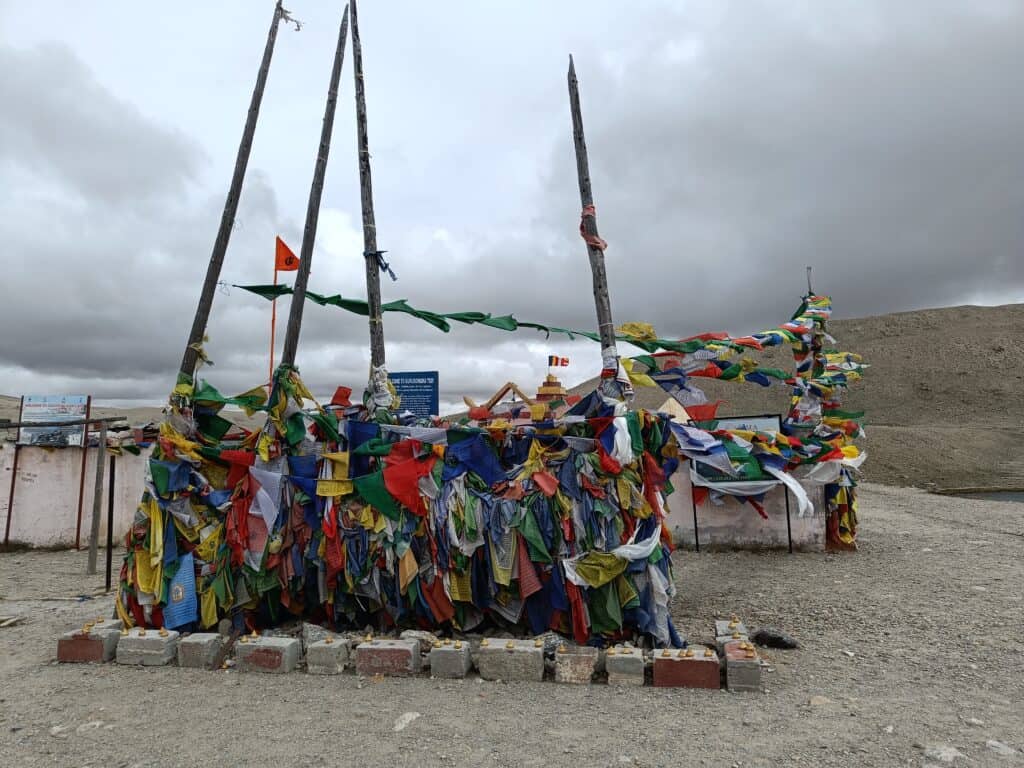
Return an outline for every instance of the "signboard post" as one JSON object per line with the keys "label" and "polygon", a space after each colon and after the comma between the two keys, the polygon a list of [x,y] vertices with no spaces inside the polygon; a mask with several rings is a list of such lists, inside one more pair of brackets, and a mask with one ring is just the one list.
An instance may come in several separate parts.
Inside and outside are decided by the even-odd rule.
{"label": "signboard post", "polygon": [[413,413],[417,418],[427,418],[438,415],[439,407],[439,379],[437,371],[420,371],[416,372],[389,372],[388,376],[401,400],[400,407],[403,411],[407,410]]}
{"label": "signboard post", "polygon": [[[80,547],[81,522],[86,464],[88,424],[80,423],[65,427],[59,426],[32,427],[26,426],[19,427],[16,445],[30,445],[44,447],[82,447],[75,545],[76,549]],[[91,397],[82,395],[27,395],[22,398],[19,422],[39,422],[80,421],[91,417]],[[12,504],[14,478],[12,478]]]}
{"label": "signboard post", "polygon": [[[23,398],[19,422],[79,421],[89,418],[90,398],[84,395],[27,395]],[[38,427],[26,426],[19,428],[17,442],[22,445],[32,445],[48,447],[85,447],[86,424],[77,424],[66,427]]]}

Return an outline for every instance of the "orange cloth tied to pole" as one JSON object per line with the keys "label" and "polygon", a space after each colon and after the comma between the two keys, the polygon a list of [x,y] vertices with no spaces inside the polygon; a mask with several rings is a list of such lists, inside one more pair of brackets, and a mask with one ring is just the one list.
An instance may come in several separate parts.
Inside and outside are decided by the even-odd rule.
{"label": "orange cloth tied to pole", "polygon": [[580,231],[581,236],[588,245],[595,247],[603,251],[607,248],[607,242],[597,235],[590,235],[586,232],[585,225],[585,219],[588,217],[596,217],[596,211],[594,205],[589,205],[584,207],[581,214]]}

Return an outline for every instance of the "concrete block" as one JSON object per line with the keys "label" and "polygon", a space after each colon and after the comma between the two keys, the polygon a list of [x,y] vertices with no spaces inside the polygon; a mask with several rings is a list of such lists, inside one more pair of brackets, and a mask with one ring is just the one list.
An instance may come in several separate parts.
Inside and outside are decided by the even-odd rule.
{"label": "concrete block", "polygon": [[734,631],[733,632],[716,637],[716,649],[720,657],[724,658],[725,654],[725,647],[727,643],[732,642],[749,643],[749,637],[743,633]]}
{"label": "concrete block", "polygon": [[729,620],[715,620],[715,636],[718,637],[731,635],[738,632],[740,635],[747,636],[749,633],[743,622],[735,617]]}
{"label": "concrete block", "polygon": [[194,633],[180,639],[178,645],[178,665],[187,668],[205,668],[209,669],[214,662],[223,645],[223,639],[219,633]]}
{"label": "concrete block", "polygon": [[753,645],[747,641],[730,640],[725,645],[726,684],[730,691],[744,691],[761,692],[761,666],[759,657]]}
{"label": "concrete block", "polygon": [[175,660],[180,636],[176,630],[166,630],[163,634],[158,630],[137,627],[129,630],[128,635],[122,635],[117,645],[116,656],[117,663],[127,665],[160,666],[166,665]]}
{"label": "concrete block", "polygon": [[347,638],[340,638],[329,637],[309,644],[306,649],[307,673],[314,674],[332,675],[341,673],[349,662],[351,643]]}
{"label": "concrete block", "polygon": [[430,651],[431,676],[437,678],[464,678],[471,668],[471,654],[469,642],[457,641],[453,642],[449,641],[448,644],[435,644]]}
{"label": "concrete block", "polygon": [[589,684],[595,671],[600,653],[597,648],[586,646],[567,646],[563,645],[555,653],[555,680],[560,683],[579,684]]}
{"label": "concrete block", "polygon": [[409,676],[419,673],[423,667],[419,640],[383,639],[374,639],[360,643],[356,649],[356,673],[363,676],[371,676],[379,674],[387,676]]}
{"label": "concrete block", "polygon": [[680,687],[716,689],[721,687],[720,665],[718,656],[713,649],[702,646],[691,646],[686,649],[658,650],[654,652],[653,683],[654,687]]}
{"label": "concrete block", "polygon": [[609,685],[631,685],[644,686],[645,663],[642,650],[635,648],[618,645],[607,650],[605,654],[605,664]]}
{"label": "concrete block", "polygon": [[114,659],[120,638],[121,621],[91,624],[87,633],[84,628],[64,633],[58,640],[58,661],[62,663],[95,663],[108,662]]}
{"label": "concrete block", "polygon": [[237,641],[234,647],[235,669],[239,671],[281,674],[295,671],[300,655],[301,645],[299,638],[262,636],[256,637],[245,636]]}
{"label": "concrete block", "polygon": [[542,640],[539,645],[533,640],[518,640],[506,638],[485,638],[481,643],[477,657],[477,668],[482,678],[489,680],[520,681],[542,681],[544,672],[544,649]]}

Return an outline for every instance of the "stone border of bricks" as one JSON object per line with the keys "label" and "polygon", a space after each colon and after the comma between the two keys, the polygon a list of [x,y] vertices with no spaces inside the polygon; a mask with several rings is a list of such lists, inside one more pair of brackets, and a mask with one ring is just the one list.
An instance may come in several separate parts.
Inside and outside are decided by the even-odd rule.
{"label": "stone border of bricks", "polygon": [[[714,621],[715,646],[687,645],[680,649],[645,650],[627,643],[603,648],[576,645],[550,632],[532,639],[504,637],[445,639],[426,631],[406,630],[398,638],[336,633],[317,625],[305,623],[298,638],[271,631],[240,636],[221,668],[238,671],[284,674],[305,667],[306,674],[335,675],[351,672],[363,677],[412,677],[428,672],[432,679],[464,679],[475,669],[481,679],[508,682],[538,682],[547,679],[563,684],[586,685],[605,682],[611,686],[641,686],[762,691],[762,660],[749,640],[745,624],[736,617]],[[161,629],[122,628],[121,622],[98,619],[77,630],[63,633],[58,640],[58,661],[62,663],[89,662],[147,666],[176,664],[183,668],[209,669],[230,642],[218,632],[185,633]]]}

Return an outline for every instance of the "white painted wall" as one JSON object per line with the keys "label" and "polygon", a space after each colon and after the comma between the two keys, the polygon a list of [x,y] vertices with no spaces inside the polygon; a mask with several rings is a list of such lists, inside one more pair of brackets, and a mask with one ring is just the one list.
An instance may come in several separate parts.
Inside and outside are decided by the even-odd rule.
{"label": "white painted wall", "polygon": [[[14,443],[5,442],[0,445],[0,542],[9,516],[11,523],[9,540],[34,546],[74,546],[77,517],[82,454],[82,448],[60,448],[48,449],[32,446],[19,446],[17,476],[13,477]],[[114,514],[114,540],[119,544],[130,526],[142,493],[145,467],[150,452],[145,449],[139,457],[129,454],[117,457]],[[95,485],[95,462],[98,450],[94,448],[87,452],[80,541],[83,548],[88,545]],[[102,495],[100,545],[105,544],[108,494],[109,457],[104,453],[104,482]],[[8,508],[12,479],[15,483],[13,514]]]}
{"label": "white painted wall", "polygon": [[[709,500],[696,507],[697,525],[701,550],[750,549],[786,549],[788,545],[784,486],[779,486],[766,494],[763,506],[769,519],[763,519],[750,504],[726,497],[722,506],[714,504]],[[667,497],[668,507],[667,521],[676,546],[691,549],[695,546],[693,497],[688,462],[684,461],[670,479],[675,491]],[[799,517],[797,501],[790,496],[790,519],[794,551],[824,551],[826,546],[826,532],[824,510],[824,490],[822,484],[801,481],[815,510],[811,516]]]}

